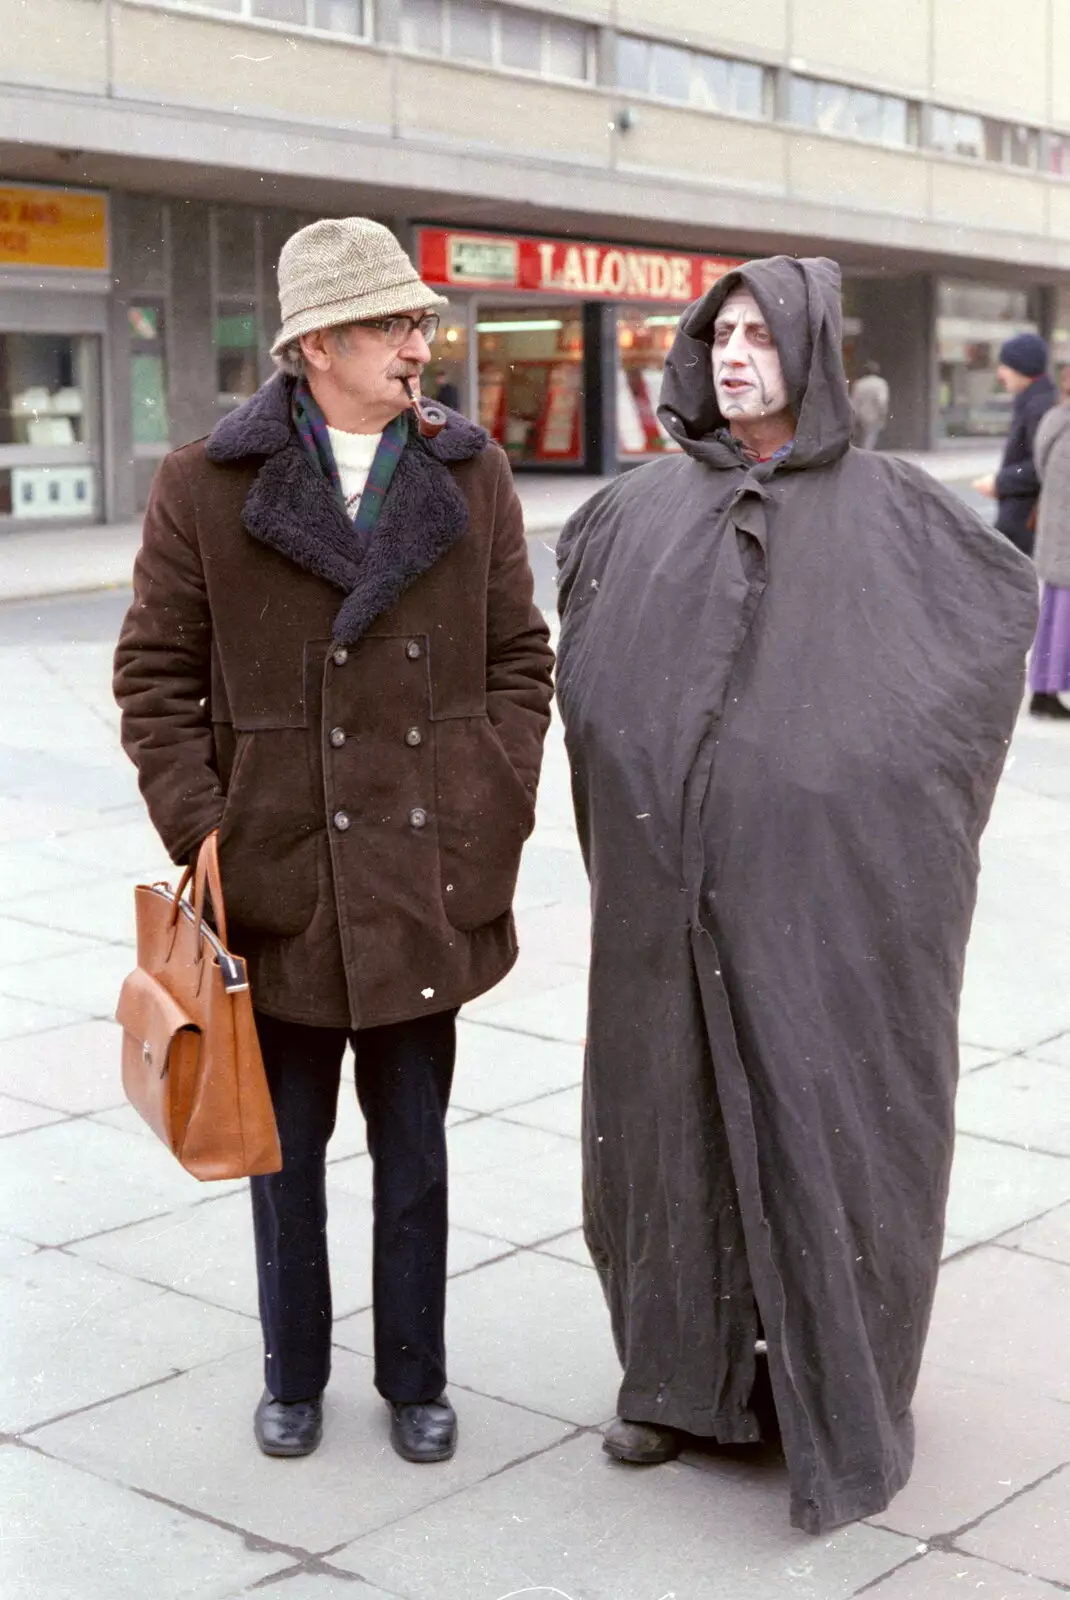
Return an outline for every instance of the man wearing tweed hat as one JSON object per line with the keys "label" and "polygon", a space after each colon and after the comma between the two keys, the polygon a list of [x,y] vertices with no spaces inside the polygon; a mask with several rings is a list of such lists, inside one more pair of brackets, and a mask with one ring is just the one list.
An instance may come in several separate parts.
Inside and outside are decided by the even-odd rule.
{"label": "man wearing tweed hat", "polygon": [[175,863],[187,862],[217,829],[231,942],[249,964],[257,1024],[281,1140],[283,1170],[251,1181],[266,1385],[253,1422],[259,1447],[270,1456],[300,1456],[317,1448],[330,1363],[332,1312],[326,1241],[325,1154],[335,1121],[343,1052],[351,1044],[372,1169],[375,1383],[389,1406],[392,1445],[411,1462],[444,1461],[456,1448],[457,1420],[444,1391],[447,1194],[444,1122],[451,1088],[457,1008],[500,981],[518,954],[511,908],[522,844],[530,832],[551,692],[551,649],[533,594],[520,508],[505,456],[480,427],[441,407],[438,430],[418,426],[407,385],[418,386],[445,302],[424,285],[391,233],[365,218],[342,218],[305,227],[284,245],[278,269],[282,325],[272,352],[281,371],[204,438],[170,454],[156,477],[114,671],[124,746],[135,763],[151,817]]}

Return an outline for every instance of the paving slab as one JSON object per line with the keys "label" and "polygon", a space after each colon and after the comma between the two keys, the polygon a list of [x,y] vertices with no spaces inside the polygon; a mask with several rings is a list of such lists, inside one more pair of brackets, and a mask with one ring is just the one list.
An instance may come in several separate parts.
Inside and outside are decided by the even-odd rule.
{"label": "paving slab", "polygon": [[96,947],[94,942],[82,936],[42,927],[0,914],[0,968],[49,958],[54,956],[75,953]]}
{"label": "paving slab", "polygon": [[179,1167],[160,1143],[79,1118],[31,1131],[6,1142],[0,1169],[0,1216],[11,1231],[41,1244],[62,1244],[189,1204],[202,1187]]}
{"label": "paving slab", "polygon": [[577,1044],[585,1042],[587,1028],[587,981],[584,977],[534,996],[490,1004],[477,1013],[481,1022],[527,1034]]}
{"label": "paving slab", "polygon": [[962,1043],[960,1047],[960,1072],[965,1075],[991,1065],[1005,1057],[999,1050]]}
{"label": "paving slab", "polygon": [[1011,1382],[999,1382],[965,1375],[925,1361],[913,1407],[916,1429],[916,1457],[911,1479],[886,1510],[870,1520],[877,1524],[926,1540],[953,1533],[1015,1495],[1070,1458],[1070,1416],[1064,1403],[1033,1394]]}
{"label": "paving slab", "polygon": [[790,1529],[783,1480],[747,1479],[728,1464],[720,1471],[699,1471],[679,1462],[637,1472],[608,1461],[596,1435],[587,1434],[483,1483],[466,1495],[463,1517],[447,1502],[406,1518],[331,1555],[332,1564],[352,1568],[366,1578],[415,1600],[500,1600],[509,1595],[562,1596],[572,1600],[790,1600],[839,1600],[908,1558],[915,1541],[861,1524],[817,1540]]}
{"label": "paving slab", "polygon": [[[452,1128],[449,1135],[450,1194],[450,1224],[515,1244],[531,1244],[574,1228],[580,1222],[580,1150],[576,1140],[482,1116]],[[368,1199],[371,1195],[370,1163],[359,1159],[336,1163],[331,1169],[332,1182]]]}
{"label": "paving slab", "polygon": [[537,1246],[538,1253],[569,1261],[593,1270],[593,1263],[581,1228],[573,1230],[556,1239],[548,1241]]}
{"label": "paving slab", "polygon": [[92,1020],[0,1043],[0,1091],[62,1111],[79,1114],[121,1105],[124,1100],[121,1079],[121,1029],[112,1021]]}
{"label": "paving slab", "polygon": [[925,1355],[929,1363],[1010,1386],[1023,1395],[1044,1396],[1070,1404],[1070,1366],[1058,1356],[1057,1330],[1065,1329],[1070,1318],[1070,1266],[986,1245],[951,1261],[942,1269]]}
{"label": "paving slab", "polygon": [[373,1390],[371,1361],[338,1348],[325,1406],[325,1439],[314,1455],[298,1460],[274,1460],[261,1455],[252,1436],[252,1412],[263,1386],[259,1350],[234,1356],[40,1430],[33,1438],[47,1452],[288,1546],[320,1553],[445,1497],[455,1526],[459,1518],[455,1495],[517,1459],[552,1446],[571,1431],[568,1425],[473,1394],[456,1395],[462,1441],[455,1459],[432,1468],[403,1462],[388,1445],[388,1410]]}
{"label": "paving slab", "polygon": [[552,1132],[578,1140],[581,1135],[582,1090],[579,1085],[500,1112],[501,1119]]}
{"label": "paving slab", "polygon": [[957,1137],[947,1214],[947,1231],[960,1240],[976,1243],[989,1240],[1044,1213],[1070,1198],[1070,1162],[1065,1158],[1003,1145],[963,1133]]}
{"label": "paving slab", "polygon": [[154,1382],[196,1363],[260,1344],[259,1327],[254,1321],[55,1251],[45,1251],[7,1264],[0,1273],[0,1347],[5,1351],[0,1376],[0,1429],[17,1433],[142,1384]]}
{"label": "paving slab", "polygon": [[113,1018],[123,982],[135,964],[134,948],[112,944],[101,944],[85,951],[6,967],[0,977],[5,993],[41,1002],[61,998],[65,1007],[97,1017]]}
{"label": "paving slab", "polygon": [[[132,944],[135,936],[133,890],[139,879],[137,875],[97,876],[73,886],[68,878],[57,888],[31,884],[17,897],[13,895],[3,906],[5,914],[25,921],[117,943]],[[53,864],[58,871],[64,864],[57,859]]]}
{"label": "paving slab", "polygon": [[[93,1238],[71,1248],[74,1255],[255,1318],[259,1314],[250,1203],[244,1183],[235,1192]],[[369,1201],[328,1183],[328,1233],[335,1318],[347,1316],[371,1303],[371,1261],[372,1209]],[[452,1273],[466,1271],[513,1249],[509,1243],[455,1228],[450,1233],[449,1268]]]}
{"label": "paving slab", "polygon": [[1064,1590],[1056,1590],[1051,1585],[957,1553],[932,1552],[909,1563],[865,1591],[866,1600],[926,1600],[961,1600],[968,1595],[980,1600],[1054,1600]]}
{"label": "paving slab", "polygon": [[[974,1527],[959,1536],[958,1543],[965,1550],[1019,1571],[1065,1585],[1070,1584],[1070,1464],[1051,1474],[1012,1501],[996,1510]],[[1069,1440],[1066,1455],[1070,1457]]]}
{"label": "paving slab", "polygon": [[249,1548],[239,1535],[150,1500],[127,1489],[25,1448],[10,1444],[0,1446],[0,1502],[5,1510],[1,1581],[4,1600],[170,1600],[224,1600],[279,1567],[279,1554]]}
{"label": "paving slab", "polygon": [[1000,1246],[1043,1257],[1070,1265],[1070,1205],[1057,1208],[1023,1228],[1002,1237],[998,1241]]}
{"label": "paving slab", "polygon": [[[92,864],[80,864],[50,855],[36,843],[48,823],[36,807],[26,808],[34,813],[34,842],[15,841],[10,838],[12,830],[10,817],[4,824],[4,842],[0,844],[0,899],[5,915],[20,917],[22,912],[13,908],[28,900],[42,907],[52,895],[64,901],[80,893],[86,899],[85,887],[108,875]],[[50,925],[47,915],[31,919]],[[76,814],[84,820],[92,819],[92,813]]]}
{"label": "paving slab", "polygon": [[1017,1056],[970,1075],[959,1085],[956,1118],[959,1131],[988,1137],[1032,1149],[1070,1157],[1070,1076],[1064,1067]]}
{"label": "paving slab", "polygon": [[[596,1275],[578,1265],[532,1252],[523,1252],[460,1277],[450,1285],[447,1303],[448,1367],[451,1383],[579,1425],[594,1426],[612,1418],[621,1375],[614,1351],[604,1299]],[[335,1338],[341,1345],[367,1355],[372,1353],[372,1319],[369,1312],[336,1323]]]}
{"label": "paving slab", "polygon": [[1070,1068],[1070,1032],[1066,1032],[1054,1038],[1038,1043],[1030,1053],[1038,1059],[1044,1060],[1065,1066]]}
{"label": "paving slab", "polygon": [[[37,1001],[0,992],[0,1040],[32,1035],[45,1030],[87,1020],[87,1015],[70,1008],[43,1004]],[[6,973],[17,969],[9,968],[0,974],[0,987]]]}
{"label": "paving slab", "polygon": [[232,1594],[226,1600],[242,1600],[251,1595],[253,1600],[404,1600],[404,1598],[368,1584],[355,1577],[286,1569],[276,1580],[256,1585],[254,1589]]}
{"label": "paving slab", "polygon": [[583,1052],[579,1045],[537,1038],[500,1028],[466,1023],[462,1015],[458,1028],[457,1064],[452,1095],[453,1105],[483,1112],[491,1112],[529,1101],[540,1095],[575,1086],[582,1080]]}
{"label": "paving slab", "polygon": [[57,1121],[64,1120],[65,1114],[0,1094],[0,1137],[16,1134]]}

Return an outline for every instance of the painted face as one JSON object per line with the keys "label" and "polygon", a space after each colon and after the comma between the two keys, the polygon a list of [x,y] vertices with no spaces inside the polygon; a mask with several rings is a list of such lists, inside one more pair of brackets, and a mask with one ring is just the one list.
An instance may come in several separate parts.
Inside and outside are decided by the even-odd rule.
{"label": "painted face", "polygon": [[747,289],[737,288],[728,295],[716,316],[712,345],[713,376],[719,409],[725,420],[776,415],[788,409],[788,393],[779,355],[771,333],[752,294]]}

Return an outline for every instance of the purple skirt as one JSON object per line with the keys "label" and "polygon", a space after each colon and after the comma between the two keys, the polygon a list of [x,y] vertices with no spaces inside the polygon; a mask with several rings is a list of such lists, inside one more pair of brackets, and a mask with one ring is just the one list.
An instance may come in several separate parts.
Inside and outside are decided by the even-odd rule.
{"label": "purple skirt", "polygon": [[1053,586],[1045,583],[1043,587],[1039,622],[1030,661],[1029,675],[1030,687],[1034,693],[1058,693],[1070,690],[1070,588]]}

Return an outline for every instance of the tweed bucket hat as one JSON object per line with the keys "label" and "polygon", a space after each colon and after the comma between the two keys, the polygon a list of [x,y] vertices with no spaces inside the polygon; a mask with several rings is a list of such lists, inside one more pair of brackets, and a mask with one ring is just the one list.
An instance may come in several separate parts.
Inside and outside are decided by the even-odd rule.
{"label": "tweed bucket hat", "polygon": [[282,326],[271,349],[273,357],[301,334],[362,320],[446,306],[448,302],[425,285],[393,234],[385,227],[364,217],[321,220],[300,230],[285,242],[278,262],[278,281]]}

